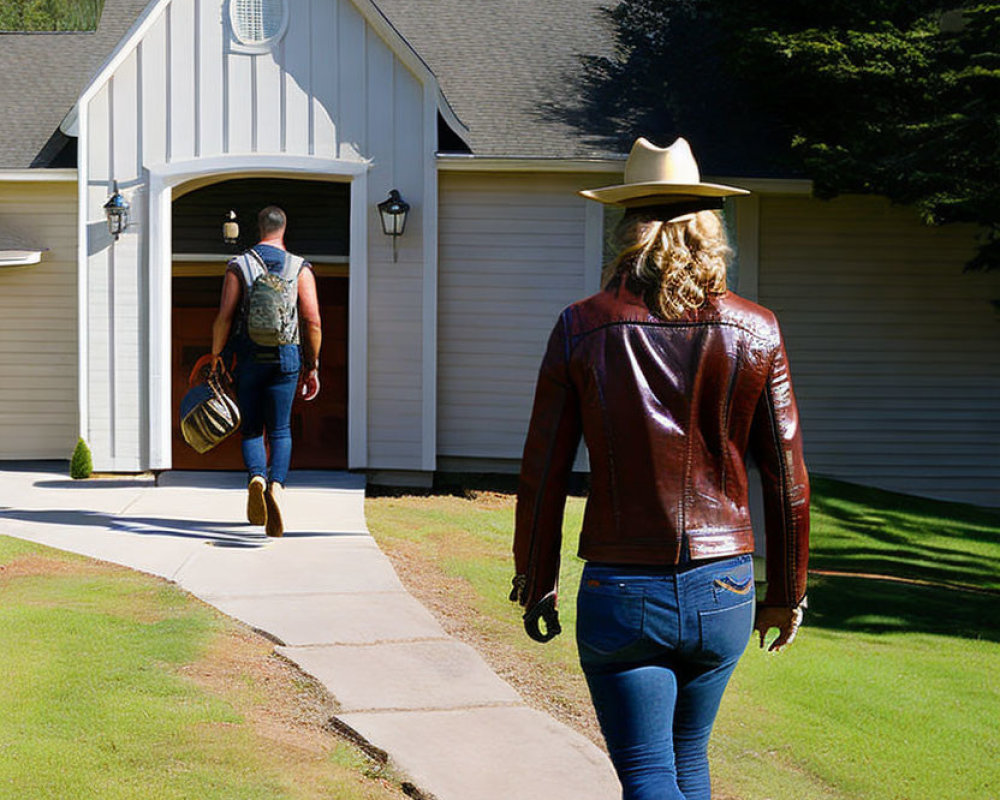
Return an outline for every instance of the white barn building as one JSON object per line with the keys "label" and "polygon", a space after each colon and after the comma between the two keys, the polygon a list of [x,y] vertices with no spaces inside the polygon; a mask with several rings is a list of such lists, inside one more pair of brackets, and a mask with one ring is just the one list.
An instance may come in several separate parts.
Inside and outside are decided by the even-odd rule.
{"label": "white barn building", "polygon": [[[289,246],[316,263],[324,314],[323,403],[296,409],[296,466],[360,469],[410,483],[427,483],[436,471],[511,471],[517,468],[543,343],[561,307],[599,288],[605,210],[576,196],[576,189],[617,182],[624,158],[591,145],[579,130],[536,114],[554,77],[572,69],[577,54],[609,46],[591,0],[555,4],[396,0],[107,0],[98,31],[72,34],[0,34],[0,374],[0,459],[66,459],[79,435],[89,443],[100,472],[238,466],[235,445],[202,462],[178,443],[175,413],[191,361],[210,347],[209,327],[228,252],[220,237],[223,215],[233,208],[250,238],[255,208],[275,201],[290,213]],[[815,201],[808,181],[714,175],[756,192],[726,208],[739,258],[732,288],[775,309],[783,324],[802,411],[807,460],[813,472],[899,491],[1000,506],[1000,358],[1000,274],[962,274],[975,242],[974,228],[923,228],[912,211],[869,196]],[[412,206],[397,258],[375,210],[393,188]],[[131,205],[132,224],[117,242],[108,232],[103,208],[116,184]]]}

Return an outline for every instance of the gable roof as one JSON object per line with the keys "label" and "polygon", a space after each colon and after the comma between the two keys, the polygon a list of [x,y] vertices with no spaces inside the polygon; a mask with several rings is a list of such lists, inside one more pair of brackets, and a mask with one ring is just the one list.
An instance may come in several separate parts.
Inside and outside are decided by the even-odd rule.
{"label": "gable roof", "polygon": [[105,0],[104,10],[97,31],[37,33],[0,32],[0,110],[0,168],[48,167],[58,164],[58,156],[70,140],[59,131],[59,126],[91,78],[148,4],[150,0]]}
{"label": "gable roof", "polygon": [[[610,34],[597,14],[600,0],[564,0],[560,3],[540,3],[535,0],[436,0],[430,13],[424,0],[374,0],[378,9],[434,73],[450,106],[469,130],[460,132],[476,155],[557,158],[603,157],[610,154],[606,148],[589,142],[582,132],[544,110],[564,100],[581,54],[605,53],[610,47]],[[106,0],[98,30],[91,32],[57,33],[0,33],[0,110],[0,168],[61,166],[60,154],[70,141],[58,127],[79,96],[152,0]]]}
{"label": "gable roof", "polygon": [[607,157],[611,152],[548,110],[574,99],[572,76],[580,73],[580,56],[610,54],[613,44],[609,26],[599,14],[602,0],[563,0],[554,3],[535,0],[434,0],[430,11],[426,0],[375,0],[387,18],[429,65],[454,111],[469,130],[465,137],[474,154],[488,156],[566,158]]}

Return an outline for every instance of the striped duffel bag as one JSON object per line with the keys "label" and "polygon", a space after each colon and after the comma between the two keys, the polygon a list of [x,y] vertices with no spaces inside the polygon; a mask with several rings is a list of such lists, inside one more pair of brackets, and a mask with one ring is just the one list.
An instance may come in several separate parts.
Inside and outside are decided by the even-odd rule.
{"label": "striped duffel bag", "polygon": [[189,381],[189,389],[180,402],[180,425],[182,435],[186,443],[199,453],[206,453],[239,429],[241,421],[239,407],[228,391],[231,380],[224,367],[217,370],[211,370],[212,355],[206,355],[199,359],[192,371]]}

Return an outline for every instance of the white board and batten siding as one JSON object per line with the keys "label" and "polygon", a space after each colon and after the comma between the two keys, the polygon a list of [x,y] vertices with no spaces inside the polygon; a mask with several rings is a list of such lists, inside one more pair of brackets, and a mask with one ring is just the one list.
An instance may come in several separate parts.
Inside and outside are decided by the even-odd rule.
{"label": "white board and batten siding", "polygon": [[[428,76],[420,76],[372,26],[352,0],[287,0],[290,21],[281,42],[271,51],[258,54],[233,51],[225,0],[169,0],[153,7],[136,42],[100,87],[95,85],[85,112],[87,256],[87,432],[98,468],[124,470],[145,468],[148,419],[144,354],[149,333],[146,307],[149,248],[144,203],[149,169],[201,159],[247,154],[270,156],[279,170],[282,155],[370,163],[366,180],[368,241],[367,466],[391,469],[422,469],[427,456],[421,430],[429,395],[423,380],[426,336],[424,207],[429,184],[436,191],[432,152],[436,146],[427,124]],[[389,239],[381,233],[375,206],[394,187],[415,206],[395,264]],[[105,230],[102,209],[115,179],[133,205],[133,227],[115,244]],[[328,177],[347,180],[331,167]],[[324,174],[297,175],[315,180]]]}
{"label": "white board and batten siding", "polygon": [[963,272],[962,266],[974,252],[975,229],[959,226],[925,227],[911,209],[893,206],[881,198],[850,196],[828,202],[800,197],[763,196],[760,205],[760,302],[777,312],[785,337],[800,408],[807,463],[813,472],[901,492],[988,505],[1000,505],[1000,318],[992,303],[1000,298],[1000,274]]}
{"label": "white board and batten siding", "polygon": [[497,471],[516,469],[521,457],[538,370],[548,337],[562,308],[596,291],[599,287],[601,208],[575,195],[577,190],[595,185],[594,175],[450,173],[441,174],[440,191],[438,386],[438,459],[441,469]]}
{"label": "white board and batten siding", "polygon": [[69,459],[77,437],[77,310],[76,243],[77,196],[75,182],[5,182],[0,185],[0,227],[8,226],[39,246],[47,248],[38,264],[0,269],[0,460],[21,459]]}

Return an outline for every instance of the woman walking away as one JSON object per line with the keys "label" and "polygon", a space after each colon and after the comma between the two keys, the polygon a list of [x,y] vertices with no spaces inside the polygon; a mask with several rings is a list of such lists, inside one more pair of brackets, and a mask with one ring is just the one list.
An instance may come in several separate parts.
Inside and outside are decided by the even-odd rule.
{"label": "woman walking away", "polygon": [[[775,314],[726,291],[726,263],[730,253],[718,213],[723,197],[748,194],[742,189],[703,182],[688,143],[682,139],[662,150],[639,138],[627,160],[624,184],[581,192],[586,198],[626,206],[619,230],[620,252],[605,272],[605,290],[564,310],[555,325],[541,366],[521,469],[514,544],[516,573],[512,597],[527,609],[524,624],[530,636],[544,642],[559,631],[555,603],[567,482],[581,435],[590,453],[591,483],[578,551],[586,562],[578,595],[577,639],[581,663],[625,800],[710,800],[708,741],[724,690],[755,626],[763,643],[771,627],[780,631],[768,649],[777,651],[793,640],[804,608],[808,550],[809,488],[787,358]],[[744,457],[751,452],[761,472],[766,514],[767,591],[754,616],[753,540]]]}

